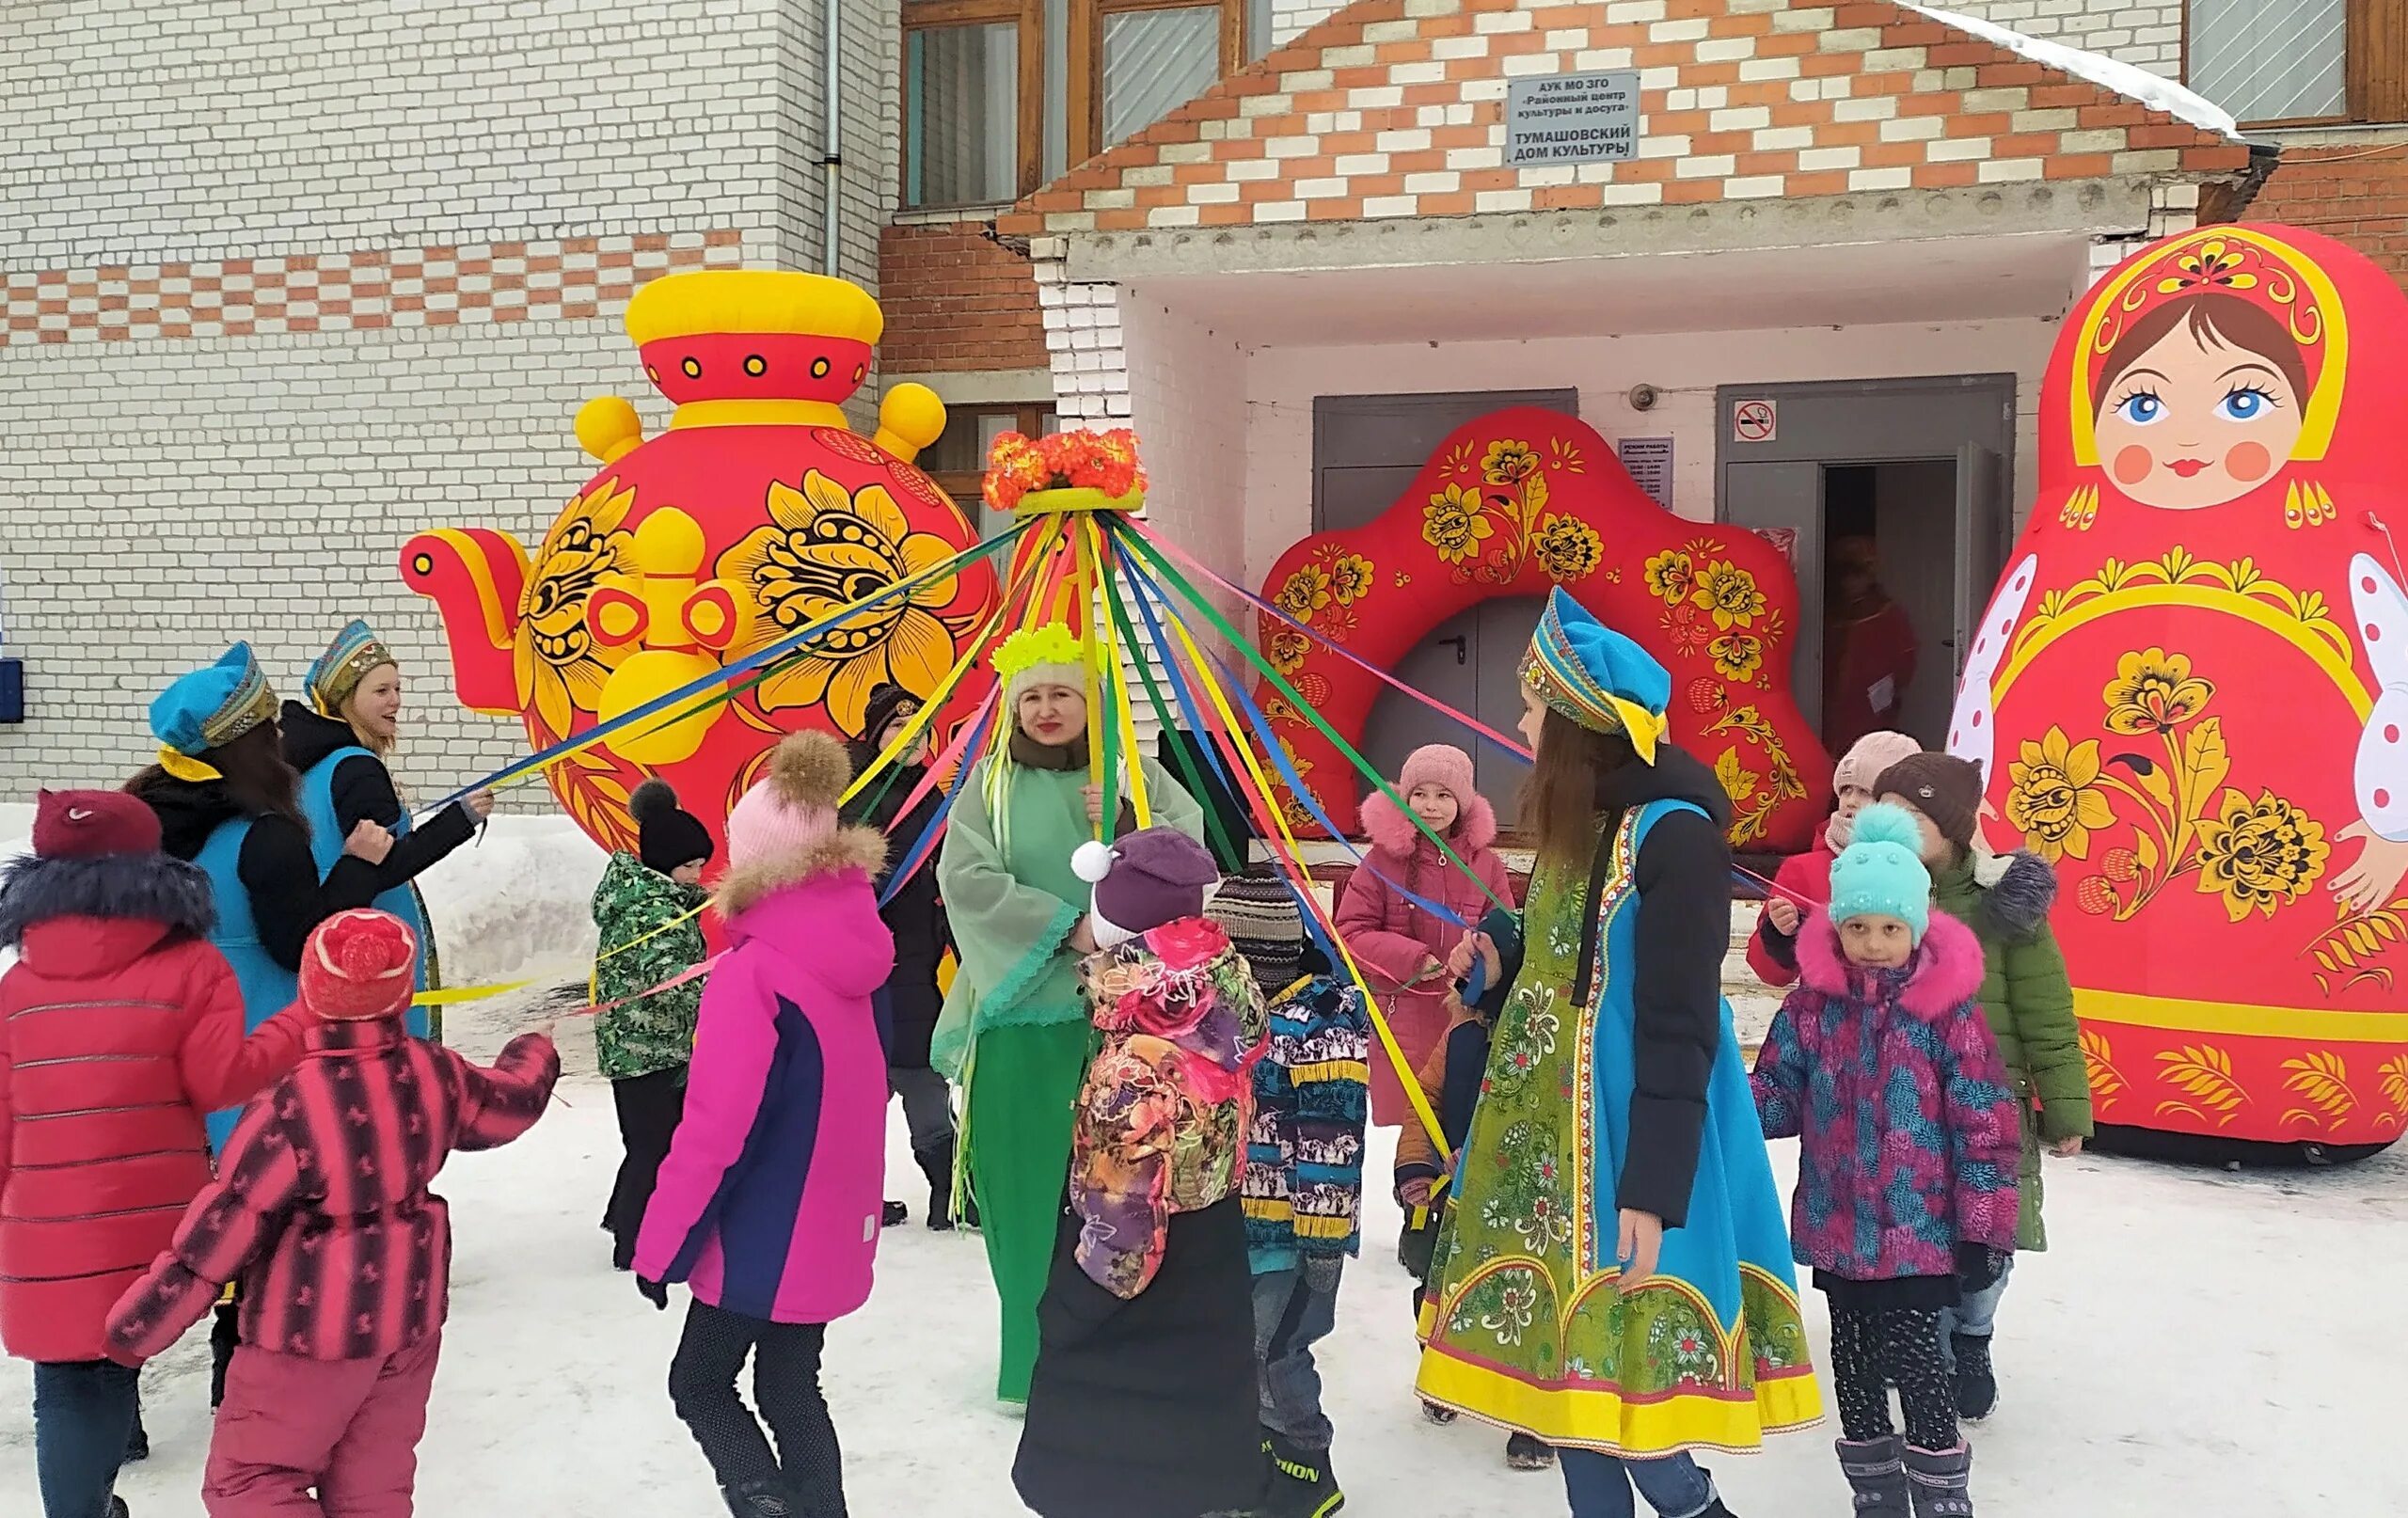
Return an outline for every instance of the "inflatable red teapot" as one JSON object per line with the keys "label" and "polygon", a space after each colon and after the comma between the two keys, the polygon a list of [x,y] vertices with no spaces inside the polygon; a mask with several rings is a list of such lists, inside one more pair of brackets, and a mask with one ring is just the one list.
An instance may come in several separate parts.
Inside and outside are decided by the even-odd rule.
{"label": "inflatable red teapot", "polygon": [[[481,527],[432,530],[404,546],[401,574],[443,614],[459,699],[477,711],[520,717],[538,752],[783,641],[863,598],[943,564],[976,540],[969,521],[912,460],[942,433],[944,407],[926,387],[900,384],[886,395],[874,439],[852,432],[840,407],[864,382],[883,321],[878,302],[850,282],[787,270],[681,273],[644,286],[625,315],[651,382],[677,407],[667,431],[646,441],[632,405],[618,396],[590,401],[576,418],[577,439],[602,467],[565,505],[531,557],[510,533]],[[733,700],[707,699],[639,722],[547,767],[553,790],[578,825],[607,849],[635,846],[627,799],[646,775],[660,774],[714,830],[784,734],[809,726],[860,738],[870,692],[890,682],[925,698],[936,692],[994,604],[995,575],[983,561],[927,577],[811,638]]]}

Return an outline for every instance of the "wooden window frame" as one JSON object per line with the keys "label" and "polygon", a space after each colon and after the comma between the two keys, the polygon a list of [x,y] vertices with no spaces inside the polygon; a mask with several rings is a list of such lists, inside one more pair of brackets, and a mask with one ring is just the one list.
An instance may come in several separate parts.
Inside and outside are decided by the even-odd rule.
{"label": "wooden window frame", "polygon": [[1071,0],[1068,71],[1069,161],[1074,166],[1106,150],[1102,119],[1105,21],[1110,15],[1158,10],[1217,8],[1219,15],[1219,77],[1225,78],[1245,66],[1246,0]]}
{"label": "wooden window frame", "polygon": [[[913,102],[909,63],[910,33],[952,26],[1012,24],[1018,27],[1017,199],[1036,192],[1044,183],[1046,0],[904,0],[901,11],[905,54],[900,99],[897,200],[905,214],[987,208],[981,205],[941,202],[900,204],[913,168],[909,160]],[[1219,76],[1224,78],[1246,66],[1248,0],[1069,0],[1065,113],[1068,166],[1074,167],[1103,150],[1102,104],[1103,28],[1107,15],[1133,11],[1216,8],[1219,12]]]}
{"label": "wooden window frame", "polygon": [[[904,58],[900,91],[898,203],[911,182],[911,117],[914,107],[909,53],[911,33],[951,27],[1011,24],[1018,27],[1016,198],[1032,193],[1040,184],[1043,127],[1043,0],[907,0],[903,8]],[[906,213],[976,208],[980,203],[927,202],[900,205]]]}
{"label": "wooden window frame", "polygon": [[[2348,0],[2345,15],[2345,109],[2337,115],[2244,121],[2241,125],[2251,130],[2408,123],[2408,0]],[[2191,75],[2192,0],[2185,0],[2182,12],[2181,77],[2187,85]],[[2388,72],[2378,68],[2378,58],[2389,62]]]}
{"label": "wooden window frame", "polygon": [[[1058,402],[1052,400],[1024,402],[970,403],[947,407],[947,428],[974,422],[976,419],[988,416],[1012,416],[1014,430],[1035,439],[1042,431],[1044,416],[1057,412]],[[966,471],[930,472],[929,479],[972,515],[974,526],[983,503],[983,470]]]}

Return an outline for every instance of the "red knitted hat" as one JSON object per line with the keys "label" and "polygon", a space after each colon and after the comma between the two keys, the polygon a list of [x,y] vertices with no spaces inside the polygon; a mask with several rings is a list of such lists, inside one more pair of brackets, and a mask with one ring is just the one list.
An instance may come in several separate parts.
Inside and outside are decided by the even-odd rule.
{"label": "red knitted hat", "polygon": [[157,852],[162,845],[162,829],[156,814],[141,799],[120,791],[43,791],[39,793],[32,834],[34,853],[43,859],[78,858]]}
{"label": "red knitted hat", "polygon": [[299,972],[299,994],[303,1004],[324,1020],[358,1020],[399,1016],[408,1008],[415,991],[418,941],[415,933],[395,916],[372,909],[351,909],[335,914],[313,931],[305,946]]}

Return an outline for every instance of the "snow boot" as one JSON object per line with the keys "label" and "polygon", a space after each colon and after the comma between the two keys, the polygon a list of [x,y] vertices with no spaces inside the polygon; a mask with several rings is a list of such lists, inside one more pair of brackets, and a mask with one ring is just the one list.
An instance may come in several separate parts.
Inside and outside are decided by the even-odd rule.
{"label": "snow boot", "polygon": [[1854,1511],[1861,1518],[1910,1518],[1909,1484],[1902,1460],[1903,1441],[1896,1434],[1866,1441],[1838,1440],[1835,1447],[1845,1476],[1854,1494]]}
{"label": "snow boot", "polygon": [[1436,1426],[1449,1426],[1457,1421],[1459,1415],[1456,1410],[1433,1402],[1423,1401],[1421,1405],[1422,1415],[1426,1421]]}
{"label": "snow boot", "polygon": [[897,1226],[908,1221],[908,1207],[903,1202],[890,1200],[883,1203],[881,1224],[885,1227]]}
{"label": "snow boot", "polygon": [[955,1225],[951,1211],[956,1144],[951,1138],[915,1151],[915,1158],[929,1185],[930,1193],[925,1226],[933,1231],[951,1231]]}
{"label": "snow boot", "polygon": [[1910,1483],[1913,1518],[1973,1518],[1974,1509],[1969,1494],[1971,1449],[1961,1442],[1953,1450],[1934,1451],[1906,1446],[1903,1458]]}
{"label": "snow boot", "polygon": [[1272,1464],[1272,1484],[1261,1518],[1324,1518],[1340,1510],[1346,1501],[1330,1466],[1328,1449],[1309,1450],[1284,1437],[1266,1431],[1263,1446]]}
{"label": "snow boot", "polygon": [[130,1518],[130,1510],[123,1498],[112,1496],[108,1518]]}
{"label": "snow boot", "polygon": [[761,1479],[721,1488],[730,1512],[737,1518],[795,1518],[800,1510],[775,1479]]}
{"label": "snow boot", "polygon": [[1955,1360],[1955,1388],[1959,1416],[1970,1421],[1982,1421],[1994,1411],[1997,1399],[1997,1387],[1990,1353],[1991,1336],[1956,1333],[1951,1335]]}
{"label": "snow boot", "polygon": [[1506,1460],[1510,1467],[1518,1471],[1540,1471],[1553,1468],[1557,1463],[1556,1451],[1549,1446],[1526,1432],[1510,1433],[1506,1450]]}

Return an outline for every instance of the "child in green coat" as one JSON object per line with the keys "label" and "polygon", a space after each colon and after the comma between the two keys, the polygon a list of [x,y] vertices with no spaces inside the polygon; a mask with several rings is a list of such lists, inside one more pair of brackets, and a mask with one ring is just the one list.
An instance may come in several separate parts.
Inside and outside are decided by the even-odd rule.
{"label": "child in green coat", "polygon": [[682,1113],[704,977],[639,996],[703,962],[707,951],[698,913],[706,897],[700,878],[715,849],[708,830],[696,816],[680,809],[674,789],[656,777],[638,786],[629,804],[640,832],[638,853],[614,852],[594,896],[591,909],[600,933],[593,985],[594,1000],[606,1008],[594,1019],[599,1067],[610,1083],[625,1154],[602,1224],[614,1238],[613,1269],[629,1270],[644,1213]]}
{"label": "child in green coat", "polygon": [[[2077,1154],[2094,1131],[2091,1097],[2065,960],[2047,921],[2058,889],[2054,870],[2042,859],[2022,849],[2001,858],[1976,846],[1984,786],[1978,765],[1941,753],[1918,753],[1891,766],[1875,785],[1880,799],[1907,809],[1924,828],[1924,860],[1932,876],[1934,905],[1973,929],[1984,952],[1985,974],[1978,995],[2006,1067],[2023,1122],[2018,1250],[2041,1253],[2048,1247],[2042,1213],[2041,1149],[2064,1158]],[[1960,1415],[1977,1421],[1992,1411],[1997,1394],[1990,1355],[1995,1312],[2012,1267],[1983,1289],[1967,1282],[1958,1307],[1942,1317],[1942,1357],[1955,1370]]]}

